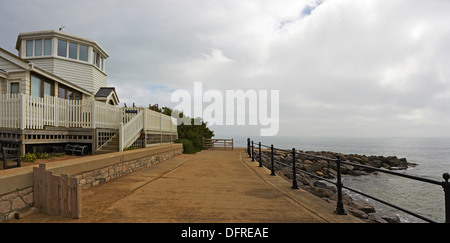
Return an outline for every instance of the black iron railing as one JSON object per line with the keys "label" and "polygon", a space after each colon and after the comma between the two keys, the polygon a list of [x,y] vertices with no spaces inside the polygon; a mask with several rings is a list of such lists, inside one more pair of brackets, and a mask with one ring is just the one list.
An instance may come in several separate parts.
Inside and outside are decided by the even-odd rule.
{"label": "black iron railing", "polygon": [[[389,206],[430,223],[437,223],[435,221],[403,208],[357,190],[343,185],[341,178],[341,164],[345,164],[355,166],[401,177],[413,180],[440,186],[443,188],[445,201],[445,223],[450,223],[450,173],[444,173],[443,176],[444,181],[440,182],[435,180],[399,173],[392,171],[369,166],[354,163],[343,160],[338,154],[335,158],[331,158],[304,153],[298,151],[294,148],[290,150],[276,148],[272,145],[264,145],[258,142],[259,167],[262,167],[262,158],[263,156],[270,159],[271,163],[271,175],[275,176],[275,163],[283,165],[288,167],[291,166],[293,176],[291,189],[298,189],[296,161],[296,155],[300,155],[330,161],[336,163],[337,171],[336,181],[333,181],[303,170],[299,170],[299,172],[306,174],[312,177],[320,179],[332,184],[336,185],[338,198],[335,213],[339,215],[345,215],[346,213],[343,206],[342,197],[342,190],[343,188]],[[291,153],[292,155],[292,163],[291,165],[278,161],[274,160],[274,156],[275,150]],[[247,151],[250,158],[255,161],[254,141],[250,142],[250,138],[247,139]],[[263,155],[262,154],[261,146],[270,149],[270,157]]]}

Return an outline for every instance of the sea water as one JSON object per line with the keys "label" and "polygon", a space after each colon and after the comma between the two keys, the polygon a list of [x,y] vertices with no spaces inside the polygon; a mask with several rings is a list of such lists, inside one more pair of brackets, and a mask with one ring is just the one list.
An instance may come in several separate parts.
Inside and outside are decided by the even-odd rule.
{"label": "sea water", "polygon": [[[326,137],[251,137],[257,147],[258,142],[268,146],[272,144],[277,148],[310,151],[331,151],[346,154],[393,156],[400,158],[406,158],[408,162],[419,164],[418,165],[398,172],[443,182],[442,173],[450,173],[450,138],[446,137],[440,138],[382,138],[366,137],[362,138]],[[342,180],[345,185],[403,208],[438,222],[444,222],[445,210],[443,188],[440,186],[381,173],[364,176],[344,176]],[[391,212],[397,214],[403,222],[423,222],[422,220],[354,193],[349,193],[353,197],[360,198],[367,201],[376,208],[377,212]],[[247,137],[234,136],[234,147],[247,147]]]}

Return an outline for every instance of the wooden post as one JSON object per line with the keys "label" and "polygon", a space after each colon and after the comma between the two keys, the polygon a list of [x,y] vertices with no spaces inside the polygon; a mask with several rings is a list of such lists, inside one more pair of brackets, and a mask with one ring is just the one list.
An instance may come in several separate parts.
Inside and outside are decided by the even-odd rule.
{"label": "wooden post", "polygon": [[45,188],[46,188],[44,196],[45,196],[45,204],[46,208],[45,213],[50,214],[54,213],[53,212],[53,192],[52,188],[53,182],[52,183],[53,176],[53,172],[51,171],[44,171],[45,173]]}
{"label": "wooden post", "polygon": [[95,129],[96,127],[96,122],[95,117],[96,117],[95,113],[95,109],[96,105],[95,107],[96,101],[94,100],[92,100],[92,104],[91,117],[90,116],[91,120],[91,125],[92,129]]}
{"label": "wooden post", "polygon": [[25,99],[24,94],[21,93],[19,97],[20,97],[20,125],[20,130],[24,130],[26,125],[26,114]]}
{"label": "wooden post", "polygon": [[81,217],[81,197],[82,199],[81,191],[81,187],[78,186],[78,179],[74,177],[70,177],[70,192],[69,190],[70,198],[70,217],[73,218],[77,219]]}
{"label": "wooden post", "polygon": [[62,212],[61,216],[70,217],[69,210],[69,195],[70,197],[69,190],[69,178],[68,174],[61,174],[62,192],[62,199],[60,202],[60,207],[62,211],[61,214]]}
{"label": "wooden post", "polygon": [[39,212],[46,212],[46,197],[45,199],[46,194],[45,177],[46,164],[42,163],[40,164],[39,165],[39,189],[40,189],[38,193],[40,194],[39,199],[39,209],[38,207]]}
{"label": "wooden post", "polygon": [[124,135],[123,122],[121,122],[119,126],[119,151],[123,151],[124,143]]}
{"label": "wooden post", "polygon": [[53,175],[52,178],[52,183],[53,201],[53,207],[52,214],[55,215],[60,215],[60,206],[61,194],[60,185],[61,179],[60,181],[60,176]]}

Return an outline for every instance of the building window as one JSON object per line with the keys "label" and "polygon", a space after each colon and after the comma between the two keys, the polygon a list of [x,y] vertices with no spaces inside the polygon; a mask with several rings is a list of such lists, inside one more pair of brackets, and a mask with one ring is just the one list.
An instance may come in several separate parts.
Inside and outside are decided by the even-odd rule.
{"label": "building window", "polygon": [[10,94],[18,94],[20,91],[20,83],[18,82],[11,82],[10,85]]}
{"label": "building window", "polygon": [[77,46],[79,46],[75,43],[69,42],[69,58],[74,59],[76,60],[77,58]]}
{"label": "building window", "polygon": [[44,55],[51,55],[52,44],[52,40],[50,39],[44,39]]}
{"label": "building window", "polygon": [[35,42],[35,56],[42,56],[42,40],[40,39],[36,39]]}
{"label": "building window", "polygon": [[74,90],[70,88],[66,87],[62,85],[59,85],[58,92],[58,97],[63,99],[74,100],[81,100],[81,93]]}
{"label": "building window", "polygon": [[79,45],[79,60],[87,62],[88,60],[88,47],[83,45]]}
{"label": "building window", "polygon": [[44,81],[43,84],[43,89],[44,93],[43,94],[45,95],[52,96],[52,84],[46,81]]}
{"label": "building window", "polygon": [[66,90],[64,88],[60,87],[58,89],[58,97],[64,99],[66,99]]}
{"label": "building window", "polygon": [[41,97],[42,97],[42,80],[39,78],[33,75],[31,75],[31,92],[30,92],[32,96]]}
{"label": "building window", "polygon": [[67,41],[62,40],[58,40],[58,56],[65,57],[67,57]]}
{"label": "building window", "polygon": [[33,57],[46,56],[51,55],[52,44],[52,40],[50,39],[37,39],[33,40],[27,40],[26,43],[26,57]]}
{"label": "building window", "polygon": [[53,94],[53,83],[38,76],[32,75],[31,74],[31,79],[30,94],[33,96],[40,97],[44,97],[44,95],[47,95],[52,96]]}
{"label": "building window", "polygon": [[26,56],[29,57],[33,56],[33,40],[27,40],[26,43]]}

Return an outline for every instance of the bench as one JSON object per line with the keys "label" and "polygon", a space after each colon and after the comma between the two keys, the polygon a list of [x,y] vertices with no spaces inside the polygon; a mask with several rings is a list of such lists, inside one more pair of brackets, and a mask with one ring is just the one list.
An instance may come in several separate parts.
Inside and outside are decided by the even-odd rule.
{"label": "bench", "polygon": [[[9,168],[17,167],[21,167],[20,154],[20,146],[18,146],[15,144],[1,144],[0,149],[1,147],[0,160],[1,161],[3,161],[3,167],[5,170]],[[8,168],[8,160],[15,160],[17,164],[16,166],[9,166]]]}

